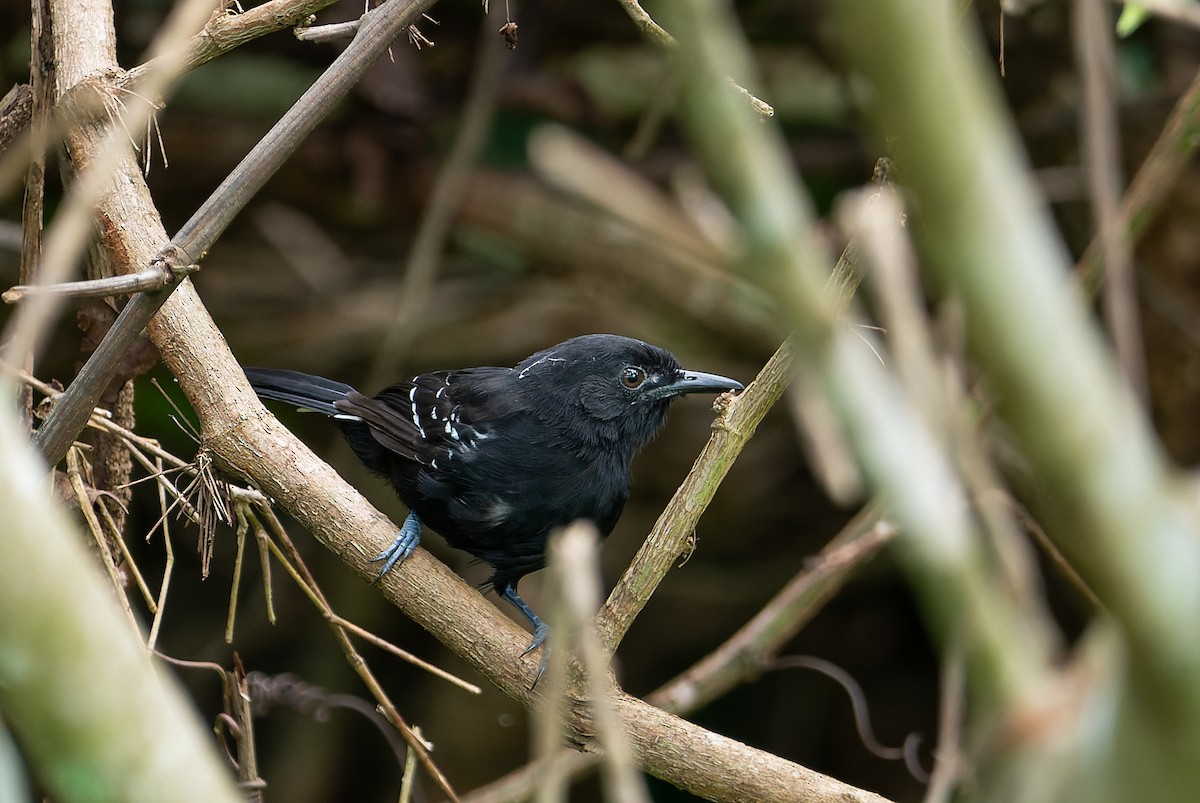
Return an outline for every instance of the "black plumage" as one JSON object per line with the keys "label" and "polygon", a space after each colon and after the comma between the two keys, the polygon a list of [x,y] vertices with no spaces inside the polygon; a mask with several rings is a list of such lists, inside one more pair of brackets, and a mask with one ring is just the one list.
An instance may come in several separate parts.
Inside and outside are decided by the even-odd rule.
{"label": "black plumage", "polygon": [[410,554],[419,542],[422,522],[439,533],[452,545],[490,564],[495,569],[489,581],[499,595],[514,604],[535,628],[531,651],[544,641],[547,628],[516,592],[519,578],[544,566],[546,541],[551,530],[580,519],[592,520],[604,536],[612,530],[629,495],[631,459],[663,426],[671,400],[684,393],[740,390],[743,385],[729,378],[684,370],[669,352],[640,341],[613,335],[587,335],[566,341],[528,357],[513,368],[485,367],[419,374],[368,397],[345,384],[293,371],[251,368],[245,372],[259,397],[290,403],[335,418],[354,452],[373,471],[388,479],[410,511],[395,542],[376,559],[383,563],[381,575]]}

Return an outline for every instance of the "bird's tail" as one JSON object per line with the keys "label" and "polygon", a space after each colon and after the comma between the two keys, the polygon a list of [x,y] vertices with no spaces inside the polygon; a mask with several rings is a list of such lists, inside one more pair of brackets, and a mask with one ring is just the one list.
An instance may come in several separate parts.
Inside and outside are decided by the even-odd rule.
{"label": "bird's tail", "polygon": [[329,416],[342,416],[333,403],[342,399],[353,390],[351,386],[321,377],[291,370],[259,368],[245,368],[245,373],[252,387],[260,398],[296,404],[299,410],[317,412]]}

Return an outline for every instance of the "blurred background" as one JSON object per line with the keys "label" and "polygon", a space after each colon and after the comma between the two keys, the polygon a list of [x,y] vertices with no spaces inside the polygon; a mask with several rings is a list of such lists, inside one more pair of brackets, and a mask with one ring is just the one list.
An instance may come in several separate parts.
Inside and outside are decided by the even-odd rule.
{"label": "blurred background", "polygon": [[[509,52],[497,33],[505,9],[484,20],[477,3],[439,3],[421,26],[421,47],[399,41],[229,228],[193,281],[242,364],[292,368],[332,377],[373,393],[394,378],[429,370],[485,364],[512,365],[531,352],[576,334],[613,331],[671,349],[685,366],[750,380],[778,343],[763,300],[727,272],[727,221],[670,117],[675,88],[662,50],[644,40],[618,4],[547,0],[510,5],[519,43]],[[619,678],[627,691],[645,695],[711,651],[756,612],[859,508],[833,505],[810,474],[785,401],[760,426],[700,524],[693,557],[668,577],[617,653]],[[189,74],[158,118],[166,158],[154,151],[148,179],[168,232],[179,226],[334,57],[337,45],[300,42],[282,31],[234,51]],[[834,57],[821,2],[759,0],[738,5],[760,74],[735,77],[770,104],[820,215],[827,215],[840,192],[868,183],[877,157],[858,130],[850,81]],[[274,574],[277,625],[267,623],[258,571],[249,563],[232,646],[222,640],[235,545],[230,530],[219,532],[210,576],[202,581],[193,528],[172,524],[180,558],[159,644],[163,653],[229,665],[235,649],[248,669],[297,678],[331,693],[367,697],[320,618],[281,571]],[[866,567],[782,653],[819,656],[844,668],[861,684],[879,741],[893,746],[920,732],[924,766],[936,733],[938,665],[905,585],[886,552]],[[1199,176],[1184,175],[1137,255],[1153,414],[1169,452],[1185,466],[1200,461],[1200,325]],[[1068,246],[1078,255],[1092,238],[1078,148],[1079,86],[1064,3],[1036,3],[1003,21],[1003,91]],[[924,786],[898,762],[876,758],[859,742],[846,693],[810,670],[768,673],[690,717],[706,727],[897,800],[920,800]],[[259,753],[267,800],[394,800],[402,771],[386,742],[362,717],[339,708],[320,718],[280,705],[259,720]],[[368,646],[363,650],[408,722],[420,725],[454,787],[463,793],[520,766],[529,755],[526,713],[496,689],[471,696]],[[1127,176],[1134,171],[1200,63],[1200,32],[1153,19],[1118,45],[1121,125]],[[677,404],[666,432],[637,459],[630,505],[603,550],[605,582],[614,583],[709,435],[710,402],[692,397]],[[295,539],[339,614],[470,680],[474,674],[296,528]],[[330,423],[277,409],[288,425],[396,522],[405,514],[386,484],[364,472]],[[161,367],[137,382],[137,429],[185,457],[196,449],[151,378],[186,405]],[[115,12],[122,65],[135,66],[170,6],[165,0],[119,0]],[[28,79],[28,10],[9,3],[0,10],[0,89]],[[142,543],[160,513],[148,484],[133,496],[128,533],[152,586],[161,572],[161,533]],[[68,382],[80,362],[83,336],[68,312],[37,371],[41,379]],[[0,201],[0,286],[17,283],[20,188],[6,187]],[[434,260],[411,261],[416,233],[432,207],[447,217],[446,237],[434,240]],[[963,13],[979,22],[1001,70],[1001,19],[996,4],[964,4]],[[1065,630],[1074,633],[1084,604],[1049,571],[1045,579]],[[211,673],[181,671],[207,720],[220,711],[220,689]],[[430,536],[422,543],[474,584],[485,579],[488,570]],[[628,181],[636,181],[667,210],[663,218],[624,209]],[[457,152],[462,197],[432,204],[445,164]],[[355,18],[361,6],[341,3],[319,15],[319,23]],[[534,574],[522,582],[522,595],[538,609],[542,579]],[[46,187],[48,215],[62,192],[54,161]],[[580,141],[614,160],[599,177],[589,171],[596,158]],[[690,799],[652,781],[655,800]],[[577,800],[599,799],[592,780],[576,787]],[[478,148],[462,144],[463,130],[478,132]],[[828,225],[830,250],[844,245]]]}

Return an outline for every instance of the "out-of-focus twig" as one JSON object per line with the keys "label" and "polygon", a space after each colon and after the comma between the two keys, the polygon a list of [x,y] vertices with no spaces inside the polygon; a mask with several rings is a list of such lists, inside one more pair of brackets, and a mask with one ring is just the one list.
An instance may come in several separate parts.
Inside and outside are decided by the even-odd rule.
{"label": "out-of-focus twig", "polygon": [[[558,618],[553,624],[556,639],[554,647],[565,656],[575,655],[583,672],[582,682],[568,684],[562,691],[564,700],[571,700],[583,691],[598,742],[603,748],[602,768],[607,798],[624,803],[645,803],[649,800],[644,781],[637,769],[627,738],[614,714],[611,702],[616,689],[609,666],[609,655],[602,644],[595,620],[595,613],[601,599],[601,587],[598,563],[598,535],[592,523],[576,523],[554,537],[549,544],[549,565],[555,579]],[[558,733],[562,723],[550,722],[543,725]],[[557,670],[562,671],[567,662],[560,661]],[[549,746],[556,749],[557,741],[549,741]]]}
{"label": "out-of-focus twig", "polygon": [[1121,226],[1121,156],[1117,114],[1115,49],[1112,22],[1107,0],[1076,0],[1073,4],[1073,35],[1077,64],[1082,77],[1083,95],[1080,128],[1085,175],[1094,226],[1097,233],[1104,275],[1103,294],[1104,317],[1115,347],[1116,356],[1126,380],[1143,405],[1148,403],[1148,391],[1131,247]]}
{"label": "out-of-focus twig", "polygon": [[[859,514],[816,556],[748,622],[710,654],[648,696],[647,702],[668,711],[685,716],[717,699],[740,683],[750,681],[759,675],[762,663],[779,652],[842,586],[848,578],[893,539],[896,530],[890,523],[879,520],[877,512],[871,507]],[[541,762],[534,762],[464,796],[464,803],[512,803],[526,799],[549,767],[559,773],[575,775],[595,767],[597,757],[568,750],[561,750]]]}
{"label": "out-of-focus twig", "polygon": [[760,124],[734,96],[710,90],[717,76],[748,71],[750,58],[728,4],[709,0],[669,4],[671,25],[681,33],[677,66],[684,86],[679,118],[742,226],[746,239],[743,270],[775,295],[780,313],[795,327],[793,358],[806,366],[805,373],[828,396],[868,478],[878,489],[882,507],[901,529],[898,554],[918,588],[933,626],[947,637],[963,628],[971,631],[968,665],[974,699],[998,721],[1002,711],[1040,701],[1050,686],[1049,642],[1042,637],[1043,623],[1027,621],[998,581],[967,505],[965,491],[932,430],[872,351],[839,324],[840,312],[821,291],[833,263],[812,235],[811,201],[803,195],[778,130]]}
{"label": "out-of-focus twig", "polygon": [[[1062,522],[1052,533],[1106,606],[1124,639],[1126,673],[1098,696],[1130,702],[1073,746],[1080,751],[1073,766],[1089,766],[1086,781],[1112,800],[1133,796],[1180,800],[1200,784],[1200,677],[1200,645],[1188,624],[1200,619],[1200,543],[1196,515],[1144,414],[1129,391],[1079,297],[1065,280],[1066,252],[1041,201],[1033,193],[1015,127],[1003,114],[1000,94],[970,31],[955,25],[948,7],[914,0],[831,4],[841,27],[846,57],[874,86],[869,114],[878,133],[894,145],[895,156],[922,215],[922,241],[929,271],[964,304],[968,342],[991,391],[1004,403],[997,409],[1029,467],[1040,496]],[[1022,758],[1061,778],[1070,768],[1054,758],[1049,741],[1027,746]],[[950,104],[958,112],[952,121],[918,112],[930,103]],[[968,688],[975,684],[971,644],[966,641]],[[1054,797],[1045,777],[1036,782],[1043,796]],[[1034,772],[1013,773],[1005,779],[1033,778]],[[1168,754],[1154,745],[1181,745]]]}
{"label": "out-of-focus twig", "polygon": [[514,242],[533,260],[558,265],[582,277],[602,275],[633,286],[632,298],[652,299],[655,320],[672,315],[690,324],[698,336],[712,337],[750,353],[769,355],[786,335],[786,329],[775,325],[767,296],[758,288],[720,266],[696,257],[694,252],[677,250],[642,228],[594,211],[593,207],[549,189],[543,183],[525,176],[477,170],[471,177],[462,212],[462,223]]}
{"label": "out-of-focus twig", "polygon": [[[1173,108],[1166,124],[1131,182],[1121,203],[1119,229],[1131,247],[1137,244],[1155,218],[1162,204],[1200,147],[1200,138],[1195,133],[1200,124],[1200,72],[1198,72]],[[1086,290],[1091,293],[1099,286],[1103,273],[1101,240],[1098,236],[1090,244],[1074,269]]]}
{"label": "out-of-focus twig", "polygon": [[418,225],[405,265],[404,275],[394,302],[394,311],[376,349],[366,387],[378,387],[388,381],[403,358],[413,334],[421,325],[434,285],[446,240],[459,215],[472,169],[484,145],[493,120],[507,71],[505,67],[507,55],[502,39],[494,34],[495,22],[501,12],[499,5],[495,14],[484,14],[475,64],[457,136],[439,171]]}
{"label": "out-of-focus twig", "polygon": [[961,647],[953,643],[943,652],[937,745],[934,754],[934,763],[923,803],[949,803],[956,783],[967,770],[964,746],[965,708],[965,664]]}
{"label": "out-of-focus twig", "polygon": [[[30,284],[37,280],[41,256],[44,213],[46,150],[49,133],[54,81],[53,39],[50,30],[51,19],[48,0],[34,0],[31,4],[31,41],[29,111],[29,162],[25,177],[22,216],[22,232],[18,278],[19,283]],[[19,401],[25,422],[32,428],[32,389],[24,386]],[[35,369],[34,355],[30,353],[24,357],[24,369],[32,373]],[[4,143],[0,142],[0,154],[4,149]]]}
{"label": "out-of-focus twig", "polygon": [[[657,23],[653,19],[644,9],[637,0],[618,0],[619,3],[647,39],[669,51],[677,46],[677,42],[674,37]],[[730,85],[744,96],[756,113],[765,118],[772,117],[775,109],[769,104],[754,95],[728,76],[727,80]]]}
{"label": "out-of-focus twig", "polygon": [[644,231],[672,249],[691,254],[712,264],[721,265],[728,262],[729,254],[710,240],[653,183],[633,170],[626,164],[566,127],[547,123],[535,130],[529,138],[528,151],[533,168],[553,185]]}
{"label": "out-of-focus twig", "polygon": [[[6,660],[0,662],[0,701],[6,725],[18,736],[22,752],[46,793],[60,800],[94,798],[100,789],[117,790],[129,801],[173,800],[200,803],[232,803],[240,800],[225,766],[196,720],[194,709],[173,677],[157,672],[140,637],[114,599],[112,588],[62,508],[50,497],[44,469],[7,404],[0,406],[0,510],[4,511],[4,538],[0,539],[0,636]],[[4,378],[0,395],[11,397],[11,384]]]}

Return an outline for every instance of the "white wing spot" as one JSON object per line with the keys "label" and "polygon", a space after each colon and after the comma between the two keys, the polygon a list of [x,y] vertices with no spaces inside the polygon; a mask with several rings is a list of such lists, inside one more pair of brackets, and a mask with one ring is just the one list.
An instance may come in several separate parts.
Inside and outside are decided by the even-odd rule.
{"label": "white wing spot", "polygon": [[415,401],[415,396],[417,389],[415,385],[410,389],[409,398],[413,423],[417,428],[421,438],[426,439],[426,434],[419,420],[419,411]]}

